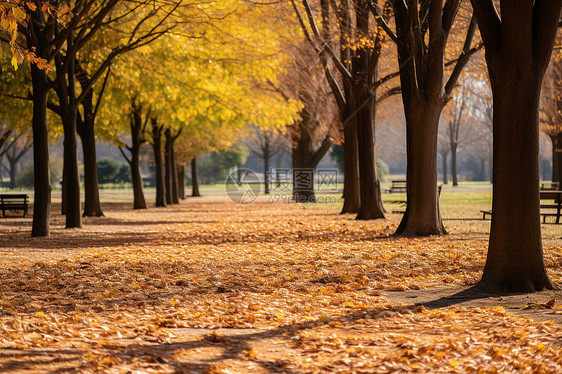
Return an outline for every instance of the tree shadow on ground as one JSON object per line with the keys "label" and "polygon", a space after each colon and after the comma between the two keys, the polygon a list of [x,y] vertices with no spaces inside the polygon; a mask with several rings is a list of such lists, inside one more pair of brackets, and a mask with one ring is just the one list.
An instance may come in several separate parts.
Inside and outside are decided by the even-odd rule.
{"label": "tree shadow on ground", "polygon": [[562,315],[553,309],[546,308],[539,306],[553,298],[556,300],[562,300],[562,290],[546,290],[534,293],[518,293],[492,292],[483,288],[478,285],[467,287],[435,287],[419,290],[412,290],[401,292],[386,293],[386,295],[391,301],[423,306],[428,309],[437,309],[451,306],[468,307],[501,307],[512,313],[539,321],[553,321],[558,324],[562,324]]}
{"label": "tree shadow on ground", "polygon": [[[299,333],[327,324],[327,322],[309,321],[305,322],[283,325],[270,329],[236,329],[224,328],[216,330],[207,328],[195,329],[174,329],[178,336],[185,337],[184,341],[170,343],[142,341],[135,339],[107,339],[92,352],[103,357],[108,353],[117,358],[120,365],[144,365],[143,369],[150,368],[156,371],[167,371],[164,365],[172,368],[175,373],[220,373],[225,364],[236,365],[250,364],[260,368],[261,372],[294,374],[303,372],[303,367],[299,365],[308,355],[295,338]],[[61,350],[57,351],[40,349],[7,349],[0,352],[0,370],[34,370],[36,365],[45,365],[74,362],[75,366],[69,371],[86,370],[92,366],[92,361],[84,359],[89,352],[84,345],[84,350]],[[331,318],[330,322],[349,324],[364,318],[366,312],[375,315],[374,319],[385,318],[384,314],[377,316],[383,309],[371,309],[359,311],[354,311],[339,317]],[[277,358],[269,356],[269,359],[249,354],[253,349],[252,343],[277,351]],[[402,311],[403,307],[384,309],[389,312]],[[50,372],[65,372],[69,370],[67,366]],[[105,369],[98,364],[94,364],[95,370]],[[208,354],[210,349],[215,354]],[[105,370],[110,368],[106,364]],[[198,331],[197,335],[192,333]],[[57,357],[52,357],[56,353]]]}

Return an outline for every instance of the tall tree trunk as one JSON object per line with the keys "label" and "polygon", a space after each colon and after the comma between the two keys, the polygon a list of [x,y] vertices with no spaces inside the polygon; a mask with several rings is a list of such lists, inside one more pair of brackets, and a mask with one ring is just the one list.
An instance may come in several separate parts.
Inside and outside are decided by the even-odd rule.
{"label": "tall tree trunk", "polygon": [[374,108],[373,99],[369,99],[370,92],[361,90],[361,93],[357,92],[358,103],[364,103],[365,100],[370,100],[370,104],[364,105],[357,113],[358,141],[358,152],[360,189],[360,207],[356,218],[359,220],[368,220],[372,219],[385,218],[381,195],[380,183],[377,177],[376,164],[375,147]]}
{"label": "tall tree trunk", "polygon": [[[136,99],[132,99],[132,109],[130,117],[131,146],[126,146],[132,156],[128,158],[122,148],[119,149],[129,164],[131,169],[131,173],[134,199],[133,206],[134,209],[146,209],[147,206],[143,191],[142,177],[140,171],[140,153],[141,147],[144,141],[144,135],[146,120],[143,125],[142,114],[142,105],[136,103]],[[147,121],[150,113],[149,110],[146,116]]]}
{"label": "tall tree trunk", "polygon": [[[96,115],[93,102],[93,93],[91,89],[88,94],[82,101],[83,115],[77,114],[77,132],[81,139],[84,164],[84,206],[83,217],[99,217],[104,215],[102,209],[99,195],[98,176],[96,147],[95,128],[95,119]],[[84,90],[89,81],[86,73],[81,67],[78,62],[75,71],[75,75],[80,84]]]}
{"label": "tall tree trunk", "polygon": [[48,93],[47,82],[47,72],[38,68],[35,64],[31,64],[33,110],[32,127],[34,141],[33,146],[34,172],[34,190],[33,219],[31,237],[38,237],[49,236],[50,232],[49,222],[50,218],[51,190],[49,164],[48,134],[47,115],[47,97]]}
{"label": "tall tree trunk", "polygon": [[453,186],[458,186],[457,171],[457,146],[452,144],[451,149],[451,170],[452,180]]}
{"label": "tall tree trunk", "polygon": [[167,198],[166,200],[168,204],[179,204],[178,192],[178,188],[177,173],[175,162],[174,147],[175,136],[172,136],[171,129],[165,129],[165,140],[166,174],[166,184]]}
{"label": "tall tree trunk", "polygon": [[442,162],[442,168],[443,180],[443,184],[448,184],[448,178],[447,159],[447,153],[439,153],[441,154]]}
{"label": "tall tree trunk", "polygon": [[178,181],[179,197],[182,201],[186,198],[185,187],[185,167],[186,166],[182,165],[178,167]]}
{"label": "tall tree trunk", "polygon": [[146,202],[143,191],[142,181],[142,177],[140,171],[140,146],[139,149],[135,149],[132,153],[131,157],[132,159],[130,164],[131,170],[132,182],[134,198],[134,209],[146,209],[147,207]]}
{"label": "tall tree trunk", "polygon": [[63,122],[64,130],[64,159],[65,169],[64,182],[66,204],[65,208],[66,220],[66,228],[81,228],[81,213],[80,190],[80,183],[78,169],[77,149],[76,128],[76,112],[72,111],[66,115],[69,117]]}
{"label": "tall tree trunk", "polygon": [[525,77],[519,72],[517,81],[509,78],[515,75],[503,75],[496,72],[498,77],[492,80],[494,107],[494,154],[492,220],[488,255],[482,279],[482,284],[501,291],[516,291],[531,292],[554,287],[547,275],[544,264],[541,235],[539,199],[540,180],[539,175],[539,140],[538,107],[541,79],[534,75]]}
{"label": "tall tree trunk", "polygon": [[152,140],[151,144],[153,149],[154,158],[156,173],[156,207],[167,207],[166,198],[166,193],[164,179],[164,175],[162,157],[162,126],[158,125],[156,117],[151,119],[152,131]]}
{"label": "tall tree trunk", "polygon": [[[66,228],[81,228],[81,220],[80,185],[78,167],[76,129],[77,109],[75,93],[74,70],[74,58],[71,58],[65,72],[64,69],[61,55],[57,55],[55,59],[56,63],[57,75],[63,76],[55,90],[59,99],[60,113],[63,125],[64,136],[63,147],[63,200],[61,206],[66,218]],[[73,45],[73,38],[71,34],[67,41],[69,45]]]}
{"label": "tall tree trunk", "polygon": [[[81,221],[80,182],[78,169],[77,146],[76,132],[77,130],[77,107],[75,91],[74,68],[74,58],[71,58],[66,67],[63,63],[62,57],[60,54],[55,57],[57,76],[63,76],[55,90],[59,99],[60,115],[62,121],[64,134],[63,149],[63,198],[63,211],[66,216],[66,228],[81,228]],[[72,34],[66,39],[69,46],[73,46],[73,36]]]}
{"label": "tall tree trunk", "polygon": [[295,202],[302,203],[316,203],[316,198],[314,190],[314,168],[309,162],[313,149],[312,140],[307,130],[304,125],[301,123],[297,125],[299,130],[298,133],[293,140],[293,155],[292,159],[293,175],[293,198]]}
{"label": "tall tree trunk", "polygon": [[84,163],[84,183],[85,187],[84,206],[83,217],[99,217],[104,216],[101,206],[99,194],[96,144],[94,128],[94,120],[88,113],[84,113],[86,118],[83,124],[82,129],[79,133],[81,139]]}
{"label": "tall tree trunk", "polygon": [[442,107],[438,101],[432,105],[425,103],[418,103],[410,106],[406,113],[407,151],[407,208],[396,233],[400,235],[411,236],[442,235],[447,233],[442,223],[439,206],[437,187],[437,135],[439,119]]}
{"label": "tall tree trunk", "polygon": [[63,167],[61,179],[61,206],[60,204],[61,211],[61,215],[66,215],[67,205],[67,193],[68,189],[66,185],[68,178],[66,177],[67,173],[67,164],[63,162]]}
{"label": "tall tree trunk", "polygon": [[165,139],[164,158],[165,166],[164,170],[165,190],[165,200],[168,205],[173,204],[172,193],[172,171],[171,154],[169,138],[169,130],[165,130]]}
{"label": "tall tree trunk", "polygon": [[354,121],[352,121],[344,126],[344,142],[343,146],[344,152],[344,191],[343,193],[344,201],[341,214],[348,213],[358,213],[360,206],[360,193],[358,161],[357,128]]}
{"label": "tall tree trunk", "polygon": [[201,196],[199,190],[199,186],[197,174],[197,170],[196,157],[193,157],[191,161],[191,169],[192,189],[192,195],[193,197],[197,197]]}
{"label": "tall tree trunk", "polygon": [[177,167],[175,159],[174,144],[174,139],[172,139],[171,146],[171,160],[172,166],[171,164],[172,176],[172,200],[174,204],[179,204],[179,183],[177,171]]}
{"label": "tall tree trunk", "polygon": [[487,258],[480,284],[487,289],[512,292],[531,292],[554,287],[547,274],[543,257],[540,218],[539,137],[539,101],[543,77],[550,59],[560,16],[562,0],[501,2],[501,20],[492,1],[471,0],[481,33],[492,90],[493,102],[493,212]]}
{"label": "tall tree trunk", "polygon": [[[384,207],[382,203],[380,184],[377,176],[375,148],[375,105],[376,89],[371,85],[377,78],[377,68],[381,47],[377,37],[374,48],[359,47],[352,59],[353,79],[352,90],[353,100],[347,100],[354,103],[355,122],[357,126],[360,193],[360,206],[356,219],[365,220],[384,218]],[[371,37],[369,22],[370,14],[367,0],[358,0],[355,5],[356,33],[360,39]]]}

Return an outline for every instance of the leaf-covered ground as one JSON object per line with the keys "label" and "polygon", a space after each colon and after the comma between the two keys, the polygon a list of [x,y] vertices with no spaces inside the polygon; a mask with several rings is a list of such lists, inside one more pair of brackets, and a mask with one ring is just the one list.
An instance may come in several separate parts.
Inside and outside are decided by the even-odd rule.
{"label": "leaf-covered ground", "polygon": [[[189,373],[285,372],[290,373],[337,372],[562,372],[562,328],[558,323],[534,321],[508,312],[497,297],[476,308],[450,301],[446,307],[418,306],[393,296],[436,288],[473,285],[479,279],[485,258],[489,222],[478,220],[450,220],[445,223],[451,235],[418,239],[391,238],[400,216],[390,214],[388,220],[361,222],[348,215],[338,215],[337,209],[297,205],[257,203],[240,207],[221,197],[189,199],[178,206],[132,211],[119,203],[106,207],[106,218],[86,218],[83,230],[66,230],[62,217],[54,215],[51,238],[29,238],[30,219],[0,219],[0,371],[156,372]],[[562,230],[560,225],[544,225],[545,258],[550,276],[559,282],[562,277]],[[545,311],[559,322],[562,310],[556,302]],[[540,308],[547,300],[534,300],[529,306]],[[476,208],[471,214],[475,219],[479,216]]]}

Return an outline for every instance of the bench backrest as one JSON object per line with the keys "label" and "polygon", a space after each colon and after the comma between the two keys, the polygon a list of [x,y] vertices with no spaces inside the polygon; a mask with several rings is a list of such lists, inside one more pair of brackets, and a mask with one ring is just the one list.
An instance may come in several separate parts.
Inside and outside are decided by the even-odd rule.
{"label": "bench backrest", "polygon": [[555,191],[544,190],[540,191],[540,200],[554,200],[556,204],[560,204],[562,200],[562,191]]}
{"label": "bench backrest", "polygon": [[2,202],[7,201],[21,201],[26,202],[28,198],[28,195],[26,194],[0,194],[0,199]]}

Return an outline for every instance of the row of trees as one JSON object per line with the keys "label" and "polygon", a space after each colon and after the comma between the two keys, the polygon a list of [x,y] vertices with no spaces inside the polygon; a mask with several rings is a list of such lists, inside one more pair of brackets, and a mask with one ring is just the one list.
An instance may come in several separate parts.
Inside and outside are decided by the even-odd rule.
{"label": "row of trees", "polygon": [[[530,291],[554,287],[547,276],[542,256],[539,207],[539,100],[543,78],[550,59],[560,16],[561,1],[536,1],[502,2],[500,8],[491,0],[456,0],[419,2],[414,0],[337,2],[321,0],[314,4],[304,0],[300,3],[292,2],[306,39],[319,56],[326,78],[339,108],[344,135],[343,143],[346,157],[345,206],[354,205],[359,219],[384,217],[376,173],[374,137],[374,120],[377,91],[382,86],[389,87],[379,98],[384,99],[393,87],[385,85],[398,75],[406,126],[407,170],[407,208],[396,234],[409,236],[446,234],[440,215],[437,188],[437,164],[439,124],[443,108],[454,98],[448,134],[451,153],[455,157],[461,119],[465,108],[463,88],[455,92],[459,78],[472,55],[484,47],[488,77],[491,84],[491,96],[483,99],[493,102],[474,116],[492,117],[494,182],[493,216],[488,257],[482,282],[486,286],[502,290]],[[386,44],[396,44],[396,61],[385,66],[382,59]],[[359,206],[353,192],[359,185]],[[486,80],[480,79],[480,86],[486,85]]]}
{"label": "row of trees", "polygon": [[[3,76],[3,95],[17,101],[3,101],[4,109],[14,117],[9,123],[22,122],[20,130],[26,129],[28,118],[32,119],[35,180],[35,198],[32,237],[49,235],[50,194],[48,142],[58,136],[64,137],[63,212],[66,216],[66,227],[81,227],[81,218],[76,133],[81,139],[84,162],[85,193],[84,216],[103,216],[99,199],[95,144],[96,137],[101,137],[118,145],[130,166],[134,193],[134,208],[146,208],[139,168],[139,152],[144,142],[152,145],[157,173],[157,207],[176,202],[183,185],[178,183],[187,161],[195,165],[197,155],[207,151],[227,147],[240,137],[238,130],[251,121],[262,127],[280,127],[294,120],[299,104],[295,101],[287,101],[277,93],[264,89],[268,82],[275,82],[285,57],[279,52],[279,36],[285,26],[255,36],[249,25],[266,25],[260,10],[242,2],[225,0],[211,4],[201,4],[191,1],[108,1],[20,1],[0,3],[3,39],[12,48],[9,53],[3,48],[3,60],[10,61],[14,71]],[[31,64],[22,65],[25,59]]]}

